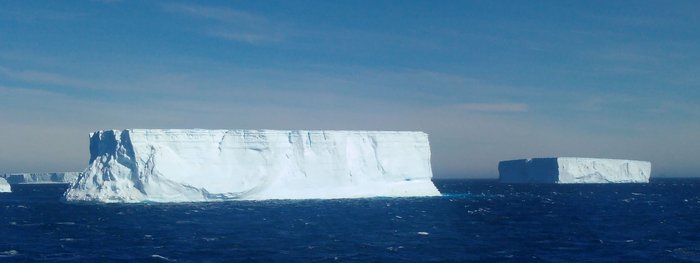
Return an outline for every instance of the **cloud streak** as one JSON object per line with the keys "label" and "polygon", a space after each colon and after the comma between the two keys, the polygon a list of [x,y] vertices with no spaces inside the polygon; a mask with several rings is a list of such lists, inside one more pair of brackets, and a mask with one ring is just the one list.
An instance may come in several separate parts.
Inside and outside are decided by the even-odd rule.
{"label": "cloud streak", "polygon": [[52,85],[65,86],[87,88],[91,86],[88,83],[82,80],[68,77],[59,74],[48,72],[32,70],[19,70],[7,67],[0,65],[0,76],[12,79],[31,83],[48,84]]}
{"label": "cloud streak", "polygon": [[194,18],[206,20],[210,22],[210,24],[201,29],[203,34],[228,40],[250,44],[260,44],[278,42],[282,41],[287,38],[290,29],[279,23],[274,22],[263,16],[243,11],[222,7],[215,7],[192,4],[185,4],[180,3],[176,4],[162,4],[163,10],[174,13]]}
{"label": "cloud streak", "polygon": [[453,105],[454,108],[465,111],[472,112],[526,112],[530,110],[528,104],[518,103],[463,103],[461,104]]}

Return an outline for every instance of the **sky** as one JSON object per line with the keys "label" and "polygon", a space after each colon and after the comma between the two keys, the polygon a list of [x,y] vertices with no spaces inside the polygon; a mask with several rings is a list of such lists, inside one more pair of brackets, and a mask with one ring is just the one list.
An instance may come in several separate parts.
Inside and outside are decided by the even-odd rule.
{"label": "sky", "polygon": [[494,178],[499,160],[556,156],[598,157],[647,160],[653,162],[653,177],[700,176],[700,15],[700,1],[256,1],[101,1],[0,1],[0,173],[79,171],[88,166],[88,133],[104,129],[151,128],[403,130],[422,130],[430,135],[433,173],[436,178]]}

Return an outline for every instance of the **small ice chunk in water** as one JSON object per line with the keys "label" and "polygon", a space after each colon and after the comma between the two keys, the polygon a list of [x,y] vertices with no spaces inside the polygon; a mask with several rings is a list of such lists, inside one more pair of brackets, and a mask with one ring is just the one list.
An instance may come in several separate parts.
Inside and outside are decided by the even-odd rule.
{"label": "small ice chunk in water", "polygon": [[175,261],[168,258],[157,254],[154,254],[150,256],[153,258],[162,259],[162,260],[169,261]]}

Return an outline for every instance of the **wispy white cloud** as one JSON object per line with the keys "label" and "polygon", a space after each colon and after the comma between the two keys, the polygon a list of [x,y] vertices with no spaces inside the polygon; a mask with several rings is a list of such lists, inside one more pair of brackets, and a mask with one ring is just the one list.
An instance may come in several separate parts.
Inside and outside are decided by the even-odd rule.
{"label": "wispy white cloud", "polygon": [[224,29],[220,29],[218,30],[211,30],[207,32],[207,36],[208,35],[234,41],[247,43],[252,44],[272,42],[278,42],[284,40],[284,35],[271,32],[264,33],[256,32],[247,32],[235,31]]}
{"label": "wispy white cloud", "polygon": [[173,3],[168,3],[163,5],[163,8],[167,11],[175,12],[196,17],[205,18],[219,21],[219,22],[242,23],[270,23],[267,19],[261,16],[246,12],[224,7],[213,7],[193,4]]}
{"label": "wispy white cloud", "polygon": [[73,78],[62,75],[56,73],[32,70],[19,70],[7,67],[0,65],[0,76],[12,79],[31,83],[35,83],[55,85],[77,87],[87,88],[91,86],[86,82],[80,79]]}
{"label": "wispy white cloud", "polygon": [[211,24],[202,29],[203,34],[224,39],[251,44],[257,44],[282,41],[288,36],[291,29],[285,25],[271,20],[266,17],[249,12],[223,7],[216,7],[192,4],[175,3],[177,4],[162,4],[163,10],[183,15],[200,19],[209,20]]}
{"label": "wispy white cloud", "polygon": [[529,107],[527,104],[519,103],[463,103],[454,105],[451,107],[461,110],[471,112],[525,112],[529,111]]}
{"label": "wispy white cloud", "polygon": [[424,35],[429,34],[436,34],[445,37],[452,37],[441,30],[430,28],[415,29],[425,33],[413,35],[404,35],[389,31],[379,31],[373,28],[360,30],[354,28],[338,27],[331,28],[316,24],[294,23],[298,21],[277,19],[271,16],[265,16],[257,13],[225,7],[185,3],[168,3],[161,5],[164,11],[208,22],[208,24],[198,29],[200,33],[209,36],[238,42],[258,45],[295,40],[295,47],[302,49],[332,48],[338,52],[345,52],[363,47],[397,46],[424,49],[438,50],[444,48],[444,44]]}

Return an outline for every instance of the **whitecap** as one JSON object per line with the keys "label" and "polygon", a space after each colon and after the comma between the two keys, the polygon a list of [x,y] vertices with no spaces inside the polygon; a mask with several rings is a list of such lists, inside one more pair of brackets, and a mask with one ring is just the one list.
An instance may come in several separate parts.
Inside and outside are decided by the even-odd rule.
{"label": "whitecap", "polygon": [[170,261],[176,261],[171,259],[170,259],[166,257],[156,254],[151,255],[152,258],[163,259],[161,260]]}
{"label": "whitecap", "polygon": [[4,258],[13,257],[19,254],[18,251],[14,250],[7,250],[9,251],[4,251],[0,252],[0,258]]}

